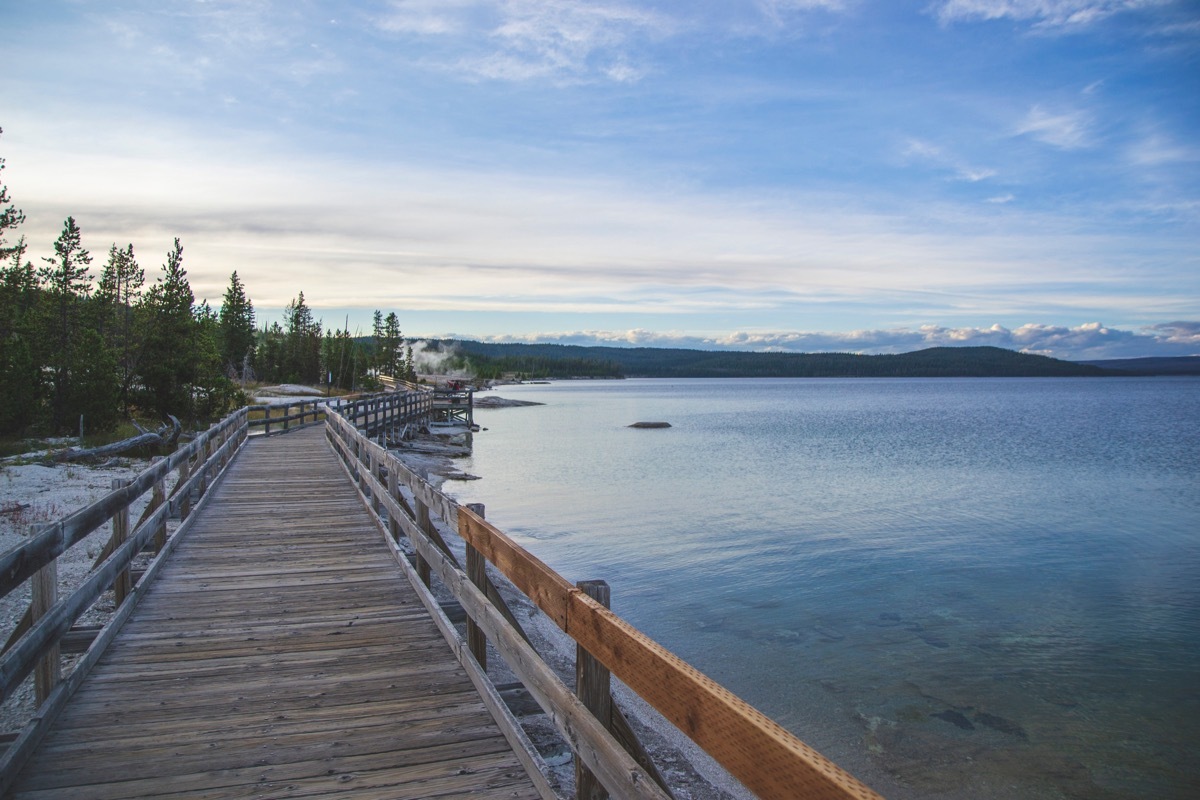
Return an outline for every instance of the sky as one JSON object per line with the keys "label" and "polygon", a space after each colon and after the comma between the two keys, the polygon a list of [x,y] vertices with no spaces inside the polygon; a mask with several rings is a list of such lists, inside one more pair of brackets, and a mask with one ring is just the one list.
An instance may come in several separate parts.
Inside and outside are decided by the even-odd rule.
{"label": "sky", "polygon": [[369,334],[373,310],[396,311],[406,336],[790,351],[904,352],[930,346],[984,344],[1074,359],[1200,354],[1200,2],[1185,0],[702,0],[687,2],[504,0],[406,0],[359,2],[176,0],[0,0],[4,74],[0,105],[2,180],[28,219],[22,229],[35,260],[49,254],[68,214],[78,221],[97,275],[110,245],[131,243],[149,277],[157,275],[176,236],[195,294],[217,306],[235,269],[264,323],[301,292],[325,325]]}

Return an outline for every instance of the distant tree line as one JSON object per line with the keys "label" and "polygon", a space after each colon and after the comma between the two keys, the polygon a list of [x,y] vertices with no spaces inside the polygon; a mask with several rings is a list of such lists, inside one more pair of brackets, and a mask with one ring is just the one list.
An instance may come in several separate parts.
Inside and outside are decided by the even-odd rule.
{"label": "distant tree line", "polygon": [[549,351],[530,352],[522,349],[523,345],[488,345],[476,342],[455,340],[429,340],[425,357],[440,363],[440,369],[450,374],[468,374],[481,381],[509,378],[525,380],[583,378],[623,378],[623,368],[617,361],[585,357],[553,351],[556,346],[548,345]]}
{"label": "distant tree line", "polygon": [[940,347],[893,355],[864,355],[849,353],[763,353],[661,348],[630,348],[541,344],[485,343],[470,341],[455,341],[454,349],[473,364],[514,364],[556,362],[576,364],[573,376],[613,377],[618,376],[686,378],[749,377],[1028,377],[1112,375],[1096,367],[993,347]]}
{"label": "distant tree line", "polygon": [[283,321],[256,329],[254,307],[236,270],[216,312],[204,301],[197,304],[183,265],[183,247],[178,237],[150,286],[131,245],[112,245],[95,281],[90,270],[94,258],[83,245],[81,230],[73,217],[68,217],[49,257],[35,267],[23,236],[10,244],[9,235],[25,221],[24,214],[12,204],[6,187],[0,181],[0,436],[75,433],[82,425],[91,432],[110,430],[119,420],[139,414],[164,418],[170,414],[189,422],[211,419],[247,401],[240,384],[252,380],[326,385],[342,389],[375,388],[379,372],[415,379],[411,347],[405,347],[396,315],[376,312],[373,338],[353,339],[348,330],[326,329],[313,316],[302,292],[287,306]]}

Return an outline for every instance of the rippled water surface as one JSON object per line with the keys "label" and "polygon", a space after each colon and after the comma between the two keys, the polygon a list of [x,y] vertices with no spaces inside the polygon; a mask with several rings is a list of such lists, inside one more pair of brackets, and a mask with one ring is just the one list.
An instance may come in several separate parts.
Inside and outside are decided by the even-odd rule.
{"label": "rippled water surface", "polygon": [[[611,583],[616,611],[889,796],[1024,797],[1192,797],[1200,779],[1200,379],[639,380],[503,387],[500,395],[543,402],[546,406],[476,411],[475,454],[462,468],[484,479],[446,487],[461,500],[486,503],[488,517],[573,581],[600,577]],[[629,423],[662,420],[670,430],[636,430]]]}

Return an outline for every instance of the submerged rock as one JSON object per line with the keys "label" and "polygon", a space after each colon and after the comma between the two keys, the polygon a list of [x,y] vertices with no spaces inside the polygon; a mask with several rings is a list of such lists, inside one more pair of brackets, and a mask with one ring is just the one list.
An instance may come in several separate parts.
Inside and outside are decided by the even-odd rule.
{"label": "submerged rock", "polygon": [[1002,717],[984,712],[975,712],[972,716],[975,721],[983,725],[999,732],[1014,736],[1021,739],[1029,739],[1023,728],[1018,724]]}
{"label": "submerged rock", "polygon": [[813,630],[817,632],[824,640],[833,642],[842,640],[846,637],[841,632],[829,627],[817,625],[819,626],[813,626]]}
{"label": "submerged rock", "polygon": [[964,730],[974,730],[975,726],[967,717],[960,712],[952,709],[948,709],[940,712],[930,714],[931,717],[946,721]]}
{"label": "submerged rock", "polygon": [[479,408],[494,409],[503,408],[524,407],[545,405],[544,403],[487,395],[488,396],[476,397],[473,399],[474,407]]}

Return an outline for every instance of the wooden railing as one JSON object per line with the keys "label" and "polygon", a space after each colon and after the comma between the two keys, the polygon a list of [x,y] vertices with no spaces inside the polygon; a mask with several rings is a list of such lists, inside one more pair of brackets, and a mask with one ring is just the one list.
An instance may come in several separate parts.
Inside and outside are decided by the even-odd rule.
{"label": "wooden railing", "polygon": [[[605,608],[605,592],[592,581],[575,586],[485,520],[481,508],[461,507],[410,470],[336,410],[326,418],[328,436],[365,503],[375,515],[398,560],[517,751],[529,745],[486,674],[487,644],[489,640],[575,751],[579,797],[655,798],[672,796],[638,746],[607,690],[607,671],[616,676],[717,761],[740,782],[761,798],[878,798],[875,793],[761,713]],[[570,691],[537,653],[488,574],[487,561],[578,644],[577,693]],[[468,619],[465,639],[454,627],[429,589],[434,574],[466,612]],[[442,531],[455,532],[462,538],[465,565],[449,547]],[[412,563],[397,544],[406,537],[413,551]],[[536,753],[526,752],[527,767],[541,769]],[[598,676],[604,686],[587,685],[587,675]]]}
{"label": "wooden railing", "polygon": [[335,410],[340,416],[359,429],[368,437],[386,438],[392,440],[406,438],[404,430],[427,425],[431,418],[433,407],[433,395],[428,392],[387,392],[363,396],[353,400],[338,399],[327,407]]}
{"label": "wooden railing", "polygon": [[[24,679],[34,672],[36,708],[32,719],[0,757],[0,794],[4,793],[45,732],[125,621],[185,529],[194,501],[201,501],[247,436],[248,411],[243,407],[128,482],[115,479],[113,491],[104,498],[52,524],[40,526],[27,541],[0,556],[0,598],[29,583],[32,603],[0,655],[0,701],[8,699]],[[112,524],[113,535],[82,584],[66,597],[57,598],[57,558],[108,521]],[[63,643],[72,639],[72,626],[110,587],[115,590],[116,608],[110,620],[97,632],[87,631],[82,638],[86,649],[68,676],[62,676]],[[135,585],[130,569],[134,557],[150,546],[157,552]],[[129,526],[131,504],[147,492],[153,495],[136,525]],[[167,537],[167,518],[179,518],[182,522],[175,534]],[[179,478],[169,495],[165,490],[166,479],[172,471],[178,471]]]}
{"label": "wooden railing", "polygon": [[324,421],[324,408],[331,400],[323,399],[308,401],[285,402],[273,405],[268,404],[248,406],[247,410],[249,414],[248,425],[252,428],[263,428],[263,434],[271,435],[274,424],[276,433],[286,432],[292,428],[294,423],[298,426]]}
{"label": "wooden railing", "polygon": [[408,392],[430,391],[431,387],[427,385],[413,382],[387,375],[380,374],[377,377],[386,392]]}

